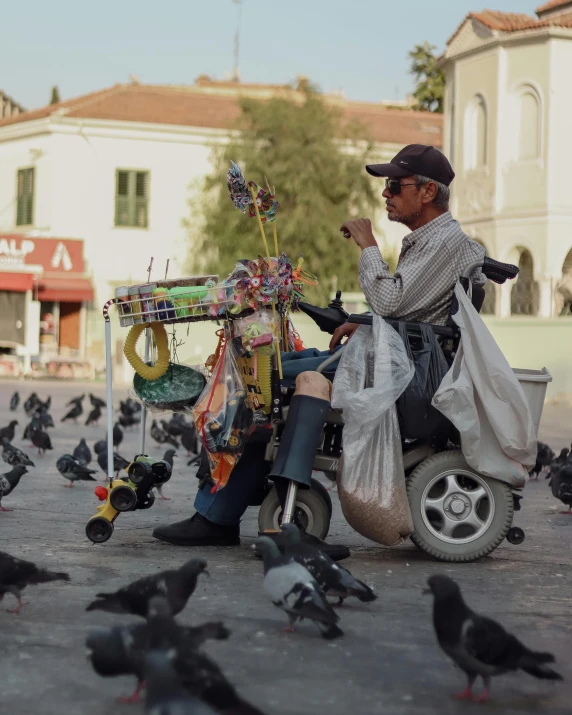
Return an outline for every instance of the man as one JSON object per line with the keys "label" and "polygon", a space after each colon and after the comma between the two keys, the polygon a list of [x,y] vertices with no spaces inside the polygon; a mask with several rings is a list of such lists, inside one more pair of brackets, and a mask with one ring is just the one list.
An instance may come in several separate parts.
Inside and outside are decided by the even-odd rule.
{"label": "man", "polygon": [[[455,283],[468,265],[484,257],[484,249],[465,235],[449,211],[450,185],[455,175],[446,157],[435,148],[423,145],[410,145],[401,150],[388,164],[370,165],[365,168],[373,176],[386,178],[384,195],[389,220],[405,224],[412,232],[404,240],[395,274],[391,275],[374,238],[370,220],[360,218],[347,221],[339,228],[347,238],[351,237],[362,250],[359,267],[360,283],[368,303],[374,312],[387,317],[397,317],[414,322],[445,324],[450,311]],[[270,467],[264,461],[265,444],[248,444],[226,487],[213,495],[209,482],[199,489],[195,502],[196,514],[191,518],[173,525],[157,528],[152,534],[157,538],[177,545],[200,546],[213,545],[228,546],[240,544],[239,524],[246,507],[256,502],[256,496]],[[327,354],[316,351],[313,357],[290,361],[290,367],[297,362],[297,373],[316,369]],[[323,429],[323,420],[318,409],[314,420],[300,420],[301,440],[308,438],[308,431]],[[335,331],[329,351],[336,349],[345,338],[349,338],[358,326],[348,323]],[[472,276],[472,282],[482,284],[485,280],[478,269]],[[283,494],[285,482],[279,478],[277,487]],[[296,434],[291,434],[290,449],[296,444]],[[289,424],[291,433],[295,433],[296,427]]]}

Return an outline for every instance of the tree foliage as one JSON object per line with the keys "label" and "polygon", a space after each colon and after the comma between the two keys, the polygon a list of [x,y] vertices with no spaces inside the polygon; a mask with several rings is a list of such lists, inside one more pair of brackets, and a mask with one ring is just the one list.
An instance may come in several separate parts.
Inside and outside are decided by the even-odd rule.
{"label": "tree foliage", "polygon": [[50,103],[51,105],[59,103],[61,100],[59,90],[57,86],[53,86],[51,92],[51,96]]}
{"label": "tree foliage", "polygon": [[444,71],[436,66],[438,59],[435,54],[436,47],[427,41],[422,44],[417,44],[409,54],[410,62],[410,74],[415,75],[416,85],[413,94],[417,101],[416,108],[420,110],[442,113],[443,109],[445,81]]}
{"label": "tree foliage", "polygon": [[[358,290],[358,269],[359,251],[352,241],[344,239],[338,229],[342,222],[355,215],[366,215],[377,207],[379,200],[364,169],[370,145],[363,139],[364,131],[344,124],[341,115],[326,103],[312,87],[305,87],[302,93],[288,98],[273,98],[266,101],[247,99],[241,101],[241,117],[235,134],[227,145],[213,148],[213,172],[206,178],[197,198],[191,200],[191,220],[187,221],[191,240],[193,269],[213,271],[225,277],[239,258],[252,258],[265,254],[257,220],[244,215],[232,205],[227,189],[225,176],[231,159],[242,168],[246,178],[264,186],[266,176],[280,203],[276,224],[280,249],[294,261],[302,253],[305,259],[304,268],[319,276],[320,288],[307,291],[307,296],[315,300],[328,298],[334,281],[341,290]],[[273,255],[272,225],[266,224],[266,234]]]}

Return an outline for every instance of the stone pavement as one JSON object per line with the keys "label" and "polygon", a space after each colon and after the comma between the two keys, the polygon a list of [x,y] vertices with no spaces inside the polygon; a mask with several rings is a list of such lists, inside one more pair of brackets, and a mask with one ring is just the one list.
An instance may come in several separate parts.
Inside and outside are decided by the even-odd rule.
{"label": "stone pavement", "polygon": [[[571,713],[572,689],[570,651],[572,517],[562,515],[544,480],[527,485],[522,509],[514,522],[526,530],[526,540],[520,547],[504,543],[492,556],[476,564],[454,566],[433,562],[409,543],[394,549],[382,548],[357,535],[343,520],[335,494],[331,538],[351,545],[353,557],[343,564],[376,589],[380,598],[372,604],[350,603],[340,611],[345,637],[332,643],[322,640],[314,627],[305,623],[292,635],[280,633],[286,617],[263,595],[261,563],[253,558],[250,546],[257,533],[257,509],[250,509],[242,524],[243,544],[239,549],[203,549],[212,577],[203,579],[180,620],[191,624],[214,618],[224,620],[233,632],[230,641],[210,644],[208,648],[243,695],[270,715],[378,715],[446,715],[482,711],[483,706],[457,703],[449,694],[464,688],[464,678],[437,648],[430,619],[431,601],[420,593],[429,574],[445,572],[459,580],[470,604],[501,621],[533,648],[552,651],[566,680],[558,684],[536,680],[523,673],[495,679],[490,712],[523,715],[529,713]],[[16,386],[24,400],[33,389],[44,399],[51,393],[56,428],[50,431],[55,450],[41,458],[21,438],[26,419],[21,406],[16,415],[20,423],[14,444],[25,449],[37,464],[3,504],[15,511],[0,514],[0,549],[72,575],[70,584],[54,583],[27,589],[24,599],[31,601],[18,617],[0,610],[0,712],[15,715],[104,715],[142,712],[141,707],[116,704],[114,698],[132,691],[132,678],[102,679],[95,675],[85,657],[84,641],[88,629],[123,622],[129,618],[84,610],[96,591],[114,589],[137,577],[183,562],[192,552],[155,541],[150,534],[155,525],[190,516],[197,483],[180,449],[179,464],[164,491],[171,501],[157,501],[151,510],[120,515],[112,540],[101,546],[90,545],[84,534],[85,523],[98,506],[91,484],[81,483],[67,490],[55,467],[56,460],[86,435],[90,446],[104,435],[104,428],[60,423],[68,398],[89,390],[104,398],[104,385],[1,381],[0,386],[0,427],[9,421],[8,400]],[[572,441],[572,407],[562,404],[546,408],[540,435],[558,450]],[[130,457],[137,451],[138,434],[128,432],[119,452]],[[150,454],[160,458],[163,452],[149,442]],[[11,595],[1,605],[13,608]],[[116,403],[125,392],[117,390]]]}

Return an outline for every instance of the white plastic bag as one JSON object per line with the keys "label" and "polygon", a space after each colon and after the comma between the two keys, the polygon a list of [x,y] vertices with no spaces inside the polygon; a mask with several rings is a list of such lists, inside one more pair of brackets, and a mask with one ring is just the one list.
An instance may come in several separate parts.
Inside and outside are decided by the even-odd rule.
{"label": "white plastic bag", "polygon": [[343,411],[344,424],[343,439],[343,458],[338,477],[339,496],[344,515],[350,525],[363,536],[385,545],[395,545],[412,533],[413,525],[406,492],[400,435],[395,403],[413,377],[414,367],[408,356],[399,334],[380,317],[374,314],[372,327],[360,326],[344,349],[334,380],[332,406]]}
{"label": "white plastic bag", "polygon": [[536,430],[523,389],[488,329],[473,306],[461,284],[457,283],[455,292],[460,308],[453,318],[461,330],[461,346],[450,369],[433,398],[433,405],[447,417],[460,432],[462,452],[468,464],[480,474],[498,479],[516,487],[524,486],[528,472],[535,464],[537,451]]}

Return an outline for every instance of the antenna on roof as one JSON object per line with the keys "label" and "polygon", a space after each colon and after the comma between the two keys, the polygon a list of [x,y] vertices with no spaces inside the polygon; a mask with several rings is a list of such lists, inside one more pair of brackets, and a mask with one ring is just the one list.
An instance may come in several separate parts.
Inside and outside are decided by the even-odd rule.
{"label": "antenna on roof", "polygon": [[239,67],[240,36],[242,13],[242,4],[243,0],[233,0],[233,3],[238,6],[237,19],[234,41],[234,66],[232,74],[232,81],[236,82],[240,82]]}
{"label": "antenna on roof", "polygon": [[133,85],[140,85],[140,81],[139,77],[133,74],[129,74],[129,79]]}

